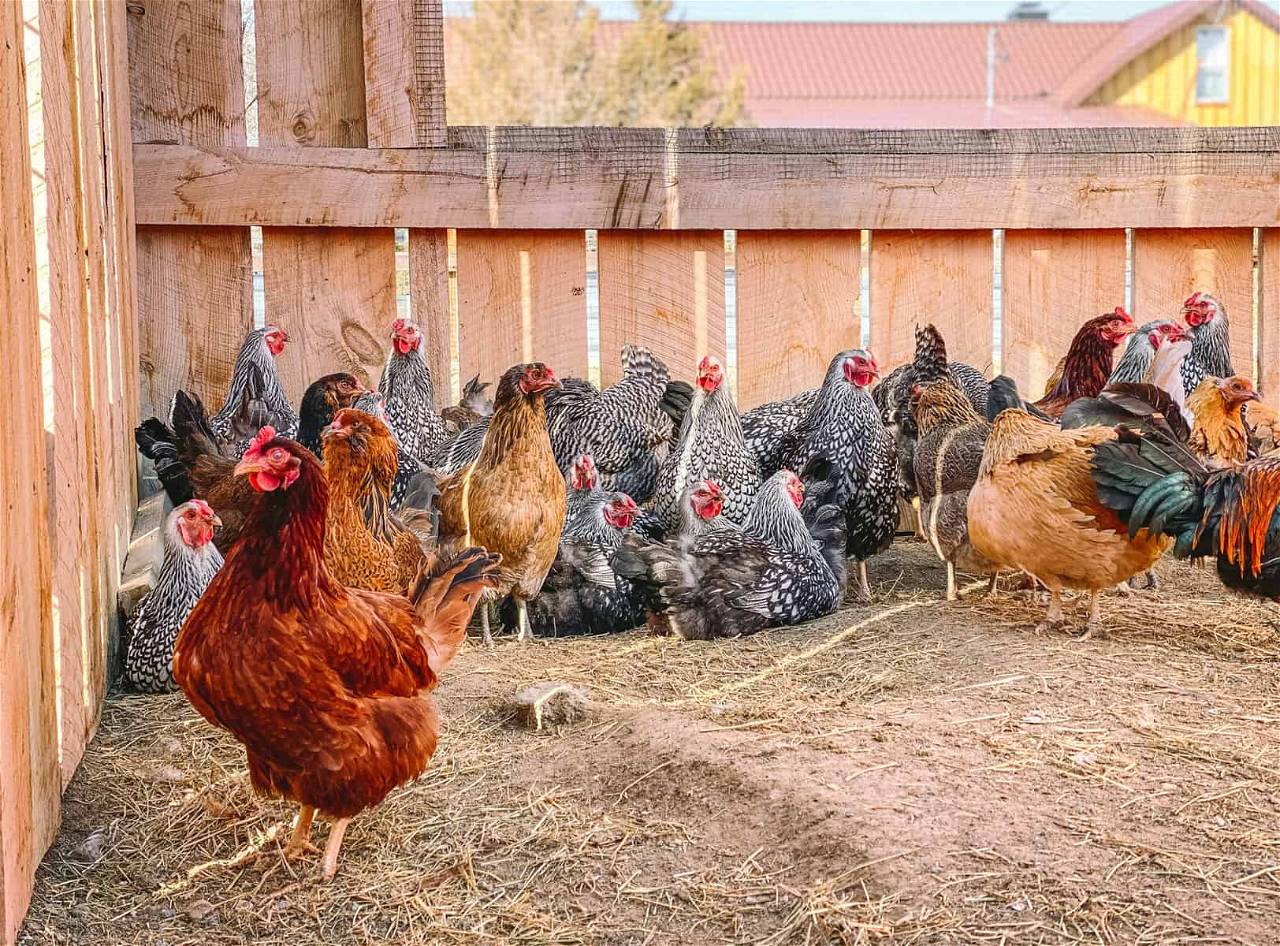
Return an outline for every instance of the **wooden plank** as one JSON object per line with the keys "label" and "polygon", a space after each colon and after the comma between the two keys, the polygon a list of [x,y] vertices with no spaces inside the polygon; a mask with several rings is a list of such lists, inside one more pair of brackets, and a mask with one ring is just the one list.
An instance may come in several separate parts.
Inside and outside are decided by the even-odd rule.
{"label": "wooden plank", "polygon": [[[681,132],[673,156],[660,129],[451,128],[447,149],[289,152],[277,148],[201,150],[181,146],[141,145],[136,150],[138,216],[142,223],[247,224],[504,228],[767,229],[940,229],[1117,228],[1139,223],[1163,227],[1280,225],[1274,182],[1280,171],[1280,129],[1245,129],[1234,139],[1217,128],[1036,130],[965,137],[930,131],[874,132],[742,129]],[[679,204],[678,222],[667,210]]]}
{"label": "wooden plank", "polygon": [[1261,310],[1259,316],[1259,352],[1261,389],[1267,402],[1274,407],[1280,408],[1280,229],[1273,228],[1262,231],[1260,263]]}
{"label": "wooden plank", "polygon": [[216,146],[245,143],[243,70],[241,48],[240,0],[203,0],[193,3],[182,0],[149,0],[145,3],[128,3],[128,49],[132,136],[134,142],[164,142]]}
{"label": "wooden plank", "polygon": [[738,407],[743,410],[820,384],[829,360],[837,352],[857,345],[860,338],[858,307],[861,247],[859,234],[847,232],[738,231],[736,249],[736,282]]}
{"label": "wooden plank", "polygon": [[634,343],[649,347],[667,362],[673,378],[695,378],[697,363],[705,353],[725,357],[724,284],[724,237],[721,231],[656,233],[612,231],[599,233],[598,245],[601,369],[603,385],[611,384],[621,376],[620,351],[623,344]]}
{"label": "wooden plank", "polygon": [[278,364],[285,392],[296,405],[309,382],[324,374],[348,370],[366,385],[376,385],[385,361],[390,327],[396,314],[394,245],[389,231],[357,230],[310,231],[284,228],[264,233],[265,278],[268,320],[286,330],[293,340]]}
{"label": "wooden plank", "polygon": [[362,0],[364,87],[368,142],[378,147],[404,148],[416,146],[414,58],[415,49],[414,0]]}
{"label": "wooden plank", "polygon": [[448,140],[445,91],[446,85],[446,64],[444,46],[444,17],[442,0],[414,0],[416,113],[415,123],[418,146],[436,148],[445,146]]}
{"label": "wooden plank", "polygon": [[1004,237],[1002,327],[1002,372],[1014,378],[1026,396],[1038,397],[1082,322],[1124,304],[1126,253],[1124,230],[1081,231],[1009,230]]}
{"label": "wooden plank", "polygon": [[[140,341],[141,412],[166,417],[174,392],[181,387],[197,392],[214,409],[220,406],[240,344],[253,323],[250,233],[247,227],[181,229],[142,227],[137,228],[138,333]],[[128,4],[129,73],[134,141],[170,140],[208,146],[245,144],[240,8],[239,0],[212,0],[195,4],[166,0],[153,0],[145,4]]]}
{"label": "wooden plank", "polygon": [[584,234],[580,231],[495,232],[460,230],[457,234],[457,252],[460,376],[465,379],[478,372],[483,380],[495,380],[511,365],[532,360],[545,361],[561,376],[587,376],[586,252]]}
{"label": "wooden plank", "polygon": [[1220,229],[1174,230],[1137,229],[1134,233],[1133,287],[1134,317],[1140,322],[1158,318],[1178,318],[1183,301],[1195,291],[1209,292],[1222,303],[1230,320],[1232,361],[1236,372],[1252,378],[1256,372],[1253,355],[1252,232],[1248,229]]}
{"label": "wooden plank", "polygon": [[428,364],[432,371],[434,400],[438,409],[451,403],[451,323],[449,302],[448,235],[446,229],[409,230],[409,270],[411,309],[413,317],[423,334]]}
{"label": "wooden plank", "polygon": [[870,268],[870,303],[871,347],[884,373],[911,358],[914,351],[915,326],[933,323],[945,338],[949,359],[968,363],[985,372],[992,364],[993,259],[992,234],[987,231],[875,231],[871,237]]}
{"label": "wooden plank", "polygon": [[[280,364],[286,392],[296,401],[310,381],[326,372],[349,370],[366,383],[376,384],[384,360],[388,328],[395,316],[394,234],[392,230],[269,228],[263,234],[264,274],[267,319],[284,327],[297,342]],[[317,148],[362,149],[367,145],[360,0],[319,0],[304,5],[286,0],[256,0],[260,138],[264,144],[286,145],[300,155]]]}
{"label": "wooden plank", "polygon": [[195,228],[141,227],[137,234],[138,269],[149,278],[139,280],[141,383],[141,412],[167,418],[174,391],[181,388],[198,394],[212,410],[218,409],[227,389],[238,350],[247,332],[253,328],[249,235],[248,228],[199,227]]}
{"label": "wooden plank", "polygon": [[43,393],[39,323],[41,318],[36,289],[35,227],[28,134],[22,4],[0,4],[0,87],[17,107],[0,132],[0,205],[6,209],[0,227],[0,331],[12,391],[5,417],[10,447],[0,452],[0,644],[0,833],[3,837],[3,881],[0,935],[6,943],[14,939],[28,902],[34,872],[57,827],[61,784],[57,754],[56,683],[54,674],[50,592],[52,577],[47,527],[48,519],[43,419]]}

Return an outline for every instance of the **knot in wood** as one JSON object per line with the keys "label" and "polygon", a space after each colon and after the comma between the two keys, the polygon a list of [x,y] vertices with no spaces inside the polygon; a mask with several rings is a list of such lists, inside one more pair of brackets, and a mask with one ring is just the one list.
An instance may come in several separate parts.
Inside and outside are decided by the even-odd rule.
{"label": "knot in wood", "polygon": [[132,15],[141,16],[146,14],[145,4],[138,2],[128,2],[126,5],[126,13]]}
{"label": "knot in wood", "polygon": [[315,136],[316,124],[314,115],[308,108],[294,114],[291,130],[295,141],[300,143],[312,141]]}
{"label": "knot in wood", "polygon": [[378,341],[366,327],[355,321],[344,319],[341,324],[341,336],[344,344],[351,353],[355,361],[363,365],[379,365],[383,360],[385,356]]}

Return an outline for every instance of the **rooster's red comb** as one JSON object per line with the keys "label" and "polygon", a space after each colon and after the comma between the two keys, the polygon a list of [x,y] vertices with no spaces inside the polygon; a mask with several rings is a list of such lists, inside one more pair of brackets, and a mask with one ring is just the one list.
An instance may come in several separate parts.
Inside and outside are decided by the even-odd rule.
{"label": "rooster's red comb", "polygon": [[1188,297],[1184,303],[1184,308],[1188,308],[1196,306],[1200,304],[1202,300],[1202,291],[1196,291],[1189,297]]}
{"label": "rooster's red comb", "polygon": [[1116,306],[1114,312],[1115,316],[1120,318],[1126,322],[1132,322],[1133,320],[1131,315],[1125,310],[1123,306]]}
{"label": "rooster's red comb", "polygon": [[202,499],[194,499],[189,502],[195,510],[204,517],[213,517],[213,511],[206,501]]}
{"label": "rooster's red comb", "polygon": [[265,445],[275,439],[277,435],[274,427],[269,425],[261,428],[245,452],[245,456],[260,453]]}

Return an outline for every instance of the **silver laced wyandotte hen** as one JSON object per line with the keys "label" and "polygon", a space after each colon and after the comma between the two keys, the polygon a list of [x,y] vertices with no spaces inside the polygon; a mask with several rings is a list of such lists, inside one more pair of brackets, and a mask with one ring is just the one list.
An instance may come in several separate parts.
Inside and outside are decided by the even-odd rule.
{"label": "silver laced wyandotte hen", "polygon": [[981,466],[984,447],[992,425],[974,409],[969,400],[948,377],[914,386],[912,412],[918,434],[914,454],[914,473],[920,500],[922,530],[936,553],[946,566],[946,601],[957,599],[956,568],[968,573],[991,575],[993,589],[997,569],[974,549],[968,539],[968,498]]}
{"label": "silver laced wyandotte hen", "polygon": [[812,388],[788,398],[761,404],[743,414],[741,419],[744,441],[762,471],[775,471],[783,466],[782,452],[786,448],[790,437],[805,419],[818,399],[820,388]]}
{"label": "silver laced wyandotte hen", "polygon": [[379,382],[379,392],[383,395],[386,420],[402,450],[421,464],[429,466],[433,458],[450,435],[444,419],[434,406],[434,380],[423,349],[423,335],[411,318],[397,318],[392,325],[391,334],[392,345]]}
{"label": "silver laced wyandotte hen", "polygon": [[[617,632],[635,627],[644,621],[644,613],[629,583],[614,572],[612,561],[638,511],[635,502],[624,493],[602,490],[598,486],[586,490],[575,500],[573,513],[567,517],[556,559],[539,594],[528,603],[529,622],[537,636],[560,636]],[[509,598],[500,611],[504,625],[515,625],[514,604]]]}
{"label": "silver laced wyandotte hen", "polygon": [[211,540],[221,521],[204,500],[193,499],[174,508],[166,519],[163,535],[163,559],[154,587],[139,605],[130,622],[123,679],[126,686],[142,692],[167,692],[177,690],[172,668],[174,646],[183,623],[223,563],[223,557]]}
{"label": "silver laced wyandotte hen", "polygon": [[[800,478],[790,470],[781,470],[761,486],[748,519],[741,528],[730,525],[707,526],[690,541],[647,543],[635,536],[626,539],[614,559],[616,571],[638,587],[637,592],[652,611],[649,626],[691,641],[748,635],[767,627],[792,625],[830,613],[838,607],[844,593],[844,513],[839,502],[819,504],[807,521],[801,510],[806,490]],[[839,490],[838,477],[823,484],[826,489]]]}
{"label": "silver laced wyandotte hen", "polygon": [[760,476],[756,460],[746,446],[740,419],[719,360],[709,354],[700,361],[695,394],[681,425],[678,442],[662,464],[652,502],[652,509],[670,529],[678,528],[681,519],[680,502],[687,489],[703,479],[714,479],[725,492],[724,516],[732,522],[743,523],[752,507]]}
{"label": "silver laced wyandotte hen", "polygon": [[284,436],[296,436],[299,421],[283,390],[275,361],[283,353],[290,336],[272,324],[248,333],[237,356],[230,384],[222,408],[209,419],[209,425],[227,456],[239,457],[262,426],[272,426]]}
{"label": "silver laced wyandotte hen", "polygon": [[1230,328],[1228,316],[1221,302],[1209,293],[1196,292],[1183,303],[1182,314],[1190,329],[1192,348],[1183,363],[1182,374],[1185,393],[1189,394],[1197,388],[1205,376],[1229,377],[1235,374],[1230,349]]}

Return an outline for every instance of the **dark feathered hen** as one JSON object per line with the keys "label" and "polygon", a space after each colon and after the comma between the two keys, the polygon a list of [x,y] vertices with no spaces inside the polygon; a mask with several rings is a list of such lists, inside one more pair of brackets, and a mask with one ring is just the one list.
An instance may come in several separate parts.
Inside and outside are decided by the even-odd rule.
{"label": "dark feathered hen", "polygon": [[271,425],[284,436],[295,436],[298,426],[298,418],[284,393],[274,359],[282,354],[289,337],[284,331],[272,324],[249,333],[238,353],[229,387],[221,410],[209,418],[209,425],[227,454],[238,457],[262,426]]}
{"label": "dark feathered hen", "polygon": [[383,396],[386,419],[402,450],[421,464],[428,465],[449,435],[444,420],[434,407],[434,385],[431,371],[422,348],[423,336],[411,319],[399,318],[393,323],[391,333],[392,345],[379,382],[379,390]]}
{"label": "dark feathered hen", "polygon": [[163,537],[163,560],[152,591],[141,601],[130,622],[123,681],[130,688],[145,692],[168,692],[178,689],[172,673],[173,649],[183,622],[223,563],[223,558],[212,541],[215,531],[222,523],[204,500],[195,499],[177,506],[166,519]]}
{"label": "dark feathered hen", "polygon": [[724,516],[732,521],[742,523],[749,513],[761,478],[755,460],[745,445],[740,419],[724,377],[722,366],[715,357],[705,356],[700,363],[696,394],[682,424],[678,443],[662,464],[652,502],[654,510],[670,528],[676,528],[680,520],[680,502],[686,490],[699,481],[710,478],[718,482],[725,492]]}
{"label": "dark feathered hen", "polygon": [[813,388],[787,399],[761,404],[742,415],[741,421],[745,443],[761,470],[775,471],[783,466],[782,453],[790,437],[802,423],[818,399],[820,388]]}
{"label": "dark feathered hen", "polygon": [[1037,409],[1052,418],[1057,419],[1071,402],[1080,398],[1096,397],[1111,376],[1114,351],[1134,330],[1133,320],[1123,308],[1117,307],[1113,312],[1099,316],[1084,323],[1074,337],[1064,363],[1062,375],[1051,391],[1034,404]]}
{"label": "dark feathered hen", "polygon": [[354,376],[348,373],[335,373],[322,377],[308,386],[300,403],[298,441],[318,457],[323,460],[323,447],[322,432],[332,421],[338,411],[353,405],[356,399],[365,393],[365,389]]}
{"label": "dark feathered hen", "polygon": [[669,630],[686,639],[709,639],[750,634],[768,626],[789,625],[826,614],[838,607],[844,590],[829,565],[821,549],[840,545],[844,514],[836,504],[816,510],[808,527],[800,511],[805,491],[797,474],[783,469],[761,486],[750,516],[741,529],[725,526],[704,528],[691,542],[646,545],[629,537],[614,558],[617,572],[642,587],[641,594],[653,603]]}

